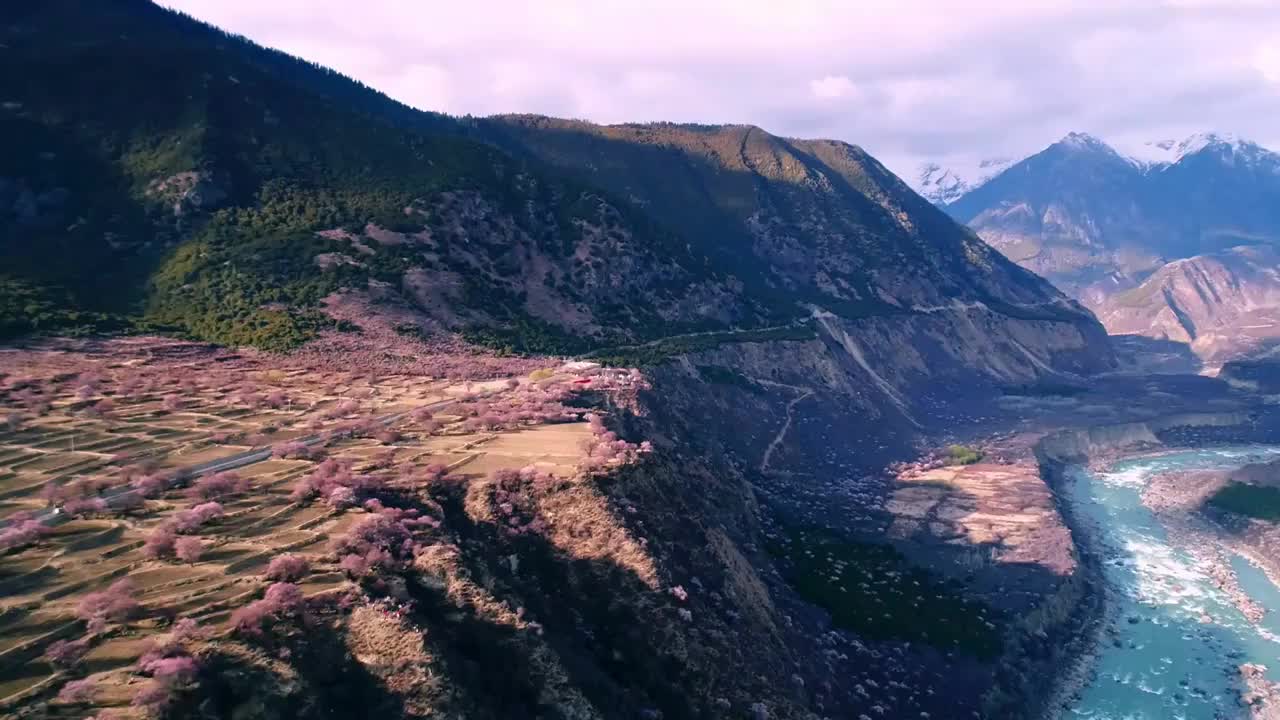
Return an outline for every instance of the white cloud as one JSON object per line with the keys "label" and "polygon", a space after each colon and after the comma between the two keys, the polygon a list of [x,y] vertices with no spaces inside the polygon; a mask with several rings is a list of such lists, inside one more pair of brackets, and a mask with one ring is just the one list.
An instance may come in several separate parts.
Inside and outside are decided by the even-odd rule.
{"label": "white cloud", "polygon": [[754,123],[782,135],[834,137],[858,143],[906,175],[919,158],[1012,156],[1036,150],[1071,129],[1107,137],[1163,138],[1203,129],[1229,131],[1280,147],[1280,96],[1274,84],[1280,81],[1280,2],[1269,0],[982,0],[960,4],[949,0],[794,0],[783,10],[772,0],[556,0],[468,0],[461,2],[408,0],[161,0],[166,4],[259,41],[334,67],[415,106],[453,113],[541,112],[607,122],[657,120]]}
{"label": "white cloud", "polygon": [[857,87],[848,77],[828,75],[820,79],[810,81],[809,85],[812,93],[815,97],[822,99],[832,99],[850,96],[856,93]]}
{"label": "white cloud", "polygon": [[1259,48],[1255,55],[1254,65],[1266,80],[1272,83],[1280,84],[1280,40]]}
{"label": "white cloud", "polygon": [[430,110],[451,105],[454,95],[450,75],[444,68],[428,64],[411,64],[387,75],[387,82],[377,88],[389,95],[401,99],[419,109]]}

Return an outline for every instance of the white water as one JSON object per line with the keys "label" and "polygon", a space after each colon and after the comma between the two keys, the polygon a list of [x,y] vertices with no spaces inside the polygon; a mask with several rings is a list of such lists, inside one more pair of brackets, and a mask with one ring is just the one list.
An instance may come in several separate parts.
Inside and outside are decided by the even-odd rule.
{"label": "white water", "polygon": [[1269,611],[1258,626],[1250,623],[1215,585],[1203,566],[1187,553],[1170,545],[1155,516],[1141,504],[1140,493],[1153,476],[1167,471],[1227,469],[1280,457],[1280,447],[1253,446],[1196,450],[1122,461],[1098,474],[1074,467],[1069,497],[1080,519],[1089,525],[1102,553],[1108,594],[1111,632],[1105,633],[1095,662],[1094,675],[1066,716],[1104,720],[1191,720],[1248,717],[1238,703],[1238,666],[1249,661],[1269,666],[1269,679],[1280,682],[1280,591],[1259,571],[1243,561],[1233,563],[1244,591]]}

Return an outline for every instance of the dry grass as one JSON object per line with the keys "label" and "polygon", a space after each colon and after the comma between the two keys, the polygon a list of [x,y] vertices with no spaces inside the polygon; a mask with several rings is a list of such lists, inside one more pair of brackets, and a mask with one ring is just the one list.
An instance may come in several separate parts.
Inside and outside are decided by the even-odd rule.
{"label": "dry grass", "polygon": [[[11,399],[22,387],[43,386],[38,400],[48,406],[27,412],[15,430],[0,429],[0,518],[46,507],[40,491],[48,485],[111,476],[127,463],[144,459],[161,469],[183,468],[292,438],[330,430],[345,422],[402,411],[450,398],[517,391],[526,378],[473,382],[403,376],[372,378],[355,374],[272,367],[267,359],[229,357],[222,351],[128,343],[0,354],[0,391]],[[73,520],[29,545],[0,555],[0,707],[40,707],[52,715],[66,715],[67,706],[44,705],[66,678],[38,660],[54,639],[84,634],[74,609],[82,598],[127,575],[134,583],[141,610],[136,619],[95,636],[79,672],[101,673],[102,687],[94,694],[94,706],[125,710],[139,680],[131,671],[146,638],[165,631],[168,616],[197,618],[217,633],[226,633],[228,613],[262,594],[267,561],[287,551],[312,561],[313,573],[299,584],[308,597],[352,587],[328,553],[329,538],[343,534],[366,513],[357,508],[337,512],[320,502],[297,504],[288,497],[294,481],[315,469],[316,460],[269,459],[235,470],[247,483],[243,494],[222,499],[225,514],[199,530],[206,551],[194,564],[146,557],[143,540],[194,503],[182,487],[172,487],[132,510]],[[578,463],[591,430],[584,421],[507,430],[466,432],[442,410],[443,427],[432,434],[418,433],[411,419],[401,421],[402,437],[389,444],[341,436],[328,442],[327,456],[349,461],[359,470],[389,457],[393,466],[445,464],[466,484],[467,509],[474,522],[494,523],[488,475],[496,469],[535,466],[564,481],[563,489],[539,500],[539,511],[548,517],[548,542],[569,557],[616,562],[656,590],[659,576],[653,560],[613,513],[601,492],[579,478]],[[436,693],[443,693],[438,666],[419,632],[377,608],[357,606],[351,615],[346,643],[356,660],[377,672],[396,692],[412,690],[417,714],[430,715]],[[440,543],[420,552],[415,568],[421,580],[438,584],[453,605],[491,624],[531,633],[518,611],[467,576],[452,544]],[[589,704],[573,691],[552,653],[535,649],[548,689],[573,717],[589,717]],[[252,396],[281,395],[288,399],[271,408],[246,398],[245,381],[253,382]],[[108,397],[114,407],[104,416],[87,416],[84,407]],[[76,386],[84,376],[100,377],[88,399],[77,396]],[[158,378],[149,389],[124,391],[140,375]],[[554,371],[540,383],[572,382],[578,375]],[[396,486],[410,495],[428,492],[428,487]],[[229,445],[216,442],[227,434],[244,440]],[[180,408],[164,398],[181,393]]]}

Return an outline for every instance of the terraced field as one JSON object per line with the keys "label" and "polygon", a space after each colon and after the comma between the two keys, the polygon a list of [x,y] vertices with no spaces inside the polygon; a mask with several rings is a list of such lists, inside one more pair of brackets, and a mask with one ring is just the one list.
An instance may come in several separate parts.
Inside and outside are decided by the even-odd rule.
{"label": "terraced field", "polygon": [[[373,377],[358,374],[270,368],[268,363],[231,359],[219,368],[216,355],[157,359],[143,352],[124,354],[114,347],[110,361],[97,362],[92,353],[62,349],[2,357],[4,405],[15,413],[0,434],[0,622],[0,712],[40,709],[40,716],[84,717],[92,708],[111,708],[116,717],[143,716],[149,711],[138,699],[149,679],[138,671],[140,659],[189,619],[199,624],[206,639],[233,631],[233,613],[264,596],[273,560],[287,554],[303,559],[308,571],[294,580],[307,600],[351,588],[354,577],[334,553],[333,540],[382,510],[385,497],[415,497],[429,481],[465,483],[506,470],[533,468],[551,478],[577,476],[603,426],[566,402],[584,390],[627,386],[633,375],[581,364],[481,382],[407,376]],[[85,609],[104,595],[127,599],[128,613]],[[224,458],[249,458],[231,471],[218,465]],[[93,690],[78,692],[74,682],[88,679]],[[607,452],[595,464],[619,461]],[[328,489],[313,489],[335,476]]]}

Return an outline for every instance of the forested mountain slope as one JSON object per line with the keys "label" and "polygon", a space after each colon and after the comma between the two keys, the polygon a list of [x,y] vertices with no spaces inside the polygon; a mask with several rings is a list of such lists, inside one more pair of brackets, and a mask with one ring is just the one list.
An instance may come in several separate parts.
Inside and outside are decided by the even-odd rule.
{"label": "forested mountain slope", "polygon": [[[288,347],[327,325],[316,304],[336,289],[376,287],[423,310],[450,329],[480,329],[525,349],[571,351],[689,331],[778,326],[806,317],[815,306],[849,317],[921,312],[952,302],[982,302],[1003,313],[1090,324],[1045,283],[1013,266],[921,200],[865,153],[844,143],[781,140],[754,128],[622,127],[602,129],[544,118],[506,118],[476,123],[413,111],[329,71],[253,45],[140,1],[95,5],[57,2],[6,10],[3,116],[7,170],[3,179],[4,325],[12,332],[62,325],[143,323],[217,341]],[[606,154],[591,173],[576,172],[592,154]]]}

